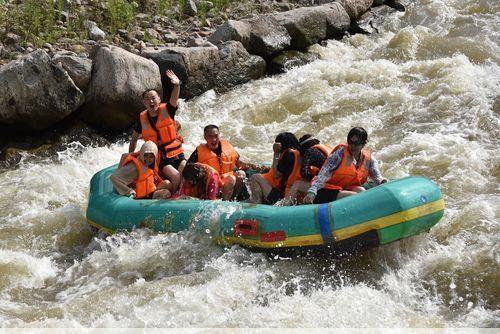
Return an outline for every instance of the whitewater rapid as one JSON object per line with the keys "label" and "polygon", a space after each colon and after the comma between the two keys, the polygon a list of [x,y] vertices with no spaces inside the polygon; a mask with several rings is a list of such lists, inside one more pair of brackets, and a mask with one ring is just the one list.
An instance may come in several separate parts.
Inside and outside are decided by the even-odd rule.
{"label": "whitewater rapid", "polygon": [[369,148],[375,153],[385,177],[392,179],[410,175],[421,175],[436,181],[442,190],[446,204],[445,216],[430,232],[349,258],[269,257],[237,247],[226,249],[212,243],[208,235],[187,231],[175,234],[155,234],[144,230],[104,237],[94,235],[86,222],[85,215],[90,178],[95,172],[116,162],[129,145],[120,141],[106,147],[85,147],[76,141],[51,158],[26,155],[16,168],[0,172],[0,217],[0,323],[5,327],[321,327],[500,327],[500,226],[499,222],[500,184],[500,2],[493,0],[419,0],[407,4],[407,11],[389,16],[379,34],[353,36],[311,48],[321,59],[281,75],[248,83],[220,96],[211,91],[193,100],[181,103],[178,114],[189,154],[202,139],[203,126],[210,123],[220,125],[222,136],[232,142],[244,161],[271,162],[273,138],[280,132],[313,133],[325,143],[335,144],[343,140],[351,126],[364,126],[369,132]]}

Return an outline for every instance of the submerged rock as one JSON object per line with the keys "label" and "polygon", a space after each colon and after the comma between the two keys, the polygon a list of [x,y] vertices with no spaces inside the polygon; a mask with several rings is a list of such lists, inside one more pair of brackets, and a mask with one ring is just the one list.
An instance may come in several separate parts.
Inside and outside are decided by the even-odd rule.
{"label": "submerged rock", "polygon": [[45,50],[40,49],[0,68],[0,122],[6,124],[22,127],[23,129],[39,131],[47,128],[66,117],[81,106],[84,101],[84,95],[65,70],[51,59]]}

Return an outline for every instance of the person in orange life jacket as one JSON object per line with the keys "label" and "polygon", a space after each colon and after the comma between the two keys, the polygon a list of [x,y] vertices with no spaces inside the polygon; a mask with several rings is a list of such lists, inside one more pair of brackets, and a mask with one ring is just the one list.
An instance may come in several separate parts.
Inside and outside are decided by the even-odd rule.
{"label": "person in orange life jacket", "polygon": [[299,193],[305,195],[310,187],[310,183],[314,176],[316,176],[332,150],[330,147],[321,144],[319,140],[315,138],[312,134],[305,134],[299,140],[299,151],[302,159],[300,173],[301,179],[294,182],[286,198],[291,204],[297,202]]}
{"label": "person in orange life jacket", "polygon": [[368,177],[377,185],[387,182],[382,176],[379,169],[377,160],[364,147],[368,141],[368,136],[366,130],[360,127],[355,127],[348,132],[347,139],[347,144],[341,144],[336,147],[327,159],[321,169],[316,179],[313,180],[303,203],[326,203],[349,196],[354,195],[365,190],[362,185],[367,181]]}
{"label": "person in orange life jacket", "polygon": [[298,150],[299,143],[295,135],[289,132],[285,132],[279,134],[276,138],[273,147],[274,156],[271,168],[268,173],[260,174],[253,174],[250,179],[251,197],[250,202],[255,203],[262,203],[272,205],[287,196],[290,189],[293,183],[300,178],[300,168],[301,158]]}
{"label": "person in orange life jacket", "polygon": [[202,199],[203,200],[215,200],[221,197],[222,191],[222,182],[218,173],[216,170],[208,165],[200,163],[187,163],[183,171],[183,181],[179,193],[181,199],[186,197]]}
{"label": "person in orange life jacket", "polygon": [[[220,138],[219,128],[215,125],[207,125],[204,129],[204,138],[207,144],[199,144],[188,160],[188,163],[194,163],[199,162],[209,165],[217,171],[221,177],[223,186],[223,200],[229,200],[237,196],[244,189],[244,179],[247,177],[244,171],[250,168],[257,169],[260,168],[252,164],[246,163],[240,160],[239,155],[229,142]],[[235,166],[238,170],[234,171]]]}
{"label": "person in orange life jacket", "polygon": [[130,195],[137,199],[146,198],[161,199],[169,198],[171,194],[170,188],[171,184],[162,180],[158,173],[158,169],[156,163],[158,155],[158,150],[156,144],[151,141],[147,141],[142,146],[139,152],[135,153],[131,153],[124,157],[120,163],[120,167],[110,176],[110,180],[117,192],[121,195]]}
{"label": "person in orange life jacket", "polygon": [[143,104],[147,109],[140,113],[136,121],[129,146],[129,152],[135,152],[137,140],[142,137],[145,140],[152,140],[158,145],[160,153],[159,170],[172,184],[172,190],[176,192],[181,181],[181,174],[186,162],[182,146],[182,137],[177,135],[179,125],[174,119],[177,109],[180,90],[180,80],[171,70],[167,70],[166,75],[174,86],[169,101],[162,104],[159,94],[155,89],[148,89],[142,94]]}

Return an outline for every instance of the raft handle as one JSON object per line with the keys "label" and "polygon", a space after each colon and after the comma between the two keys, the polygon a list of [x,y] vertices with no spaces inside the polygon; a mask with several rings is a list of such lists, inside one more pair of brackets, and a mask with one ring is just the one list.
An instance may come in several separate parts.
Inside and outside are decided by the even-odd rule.
{"label": "raft handle", "polygon": [[239,237],[244,236],[251,236],[256,237],[258,233],[258,227],[260,222],[258,220],[254,219],[239,219],[235,221],[233,225],[234,235]]}

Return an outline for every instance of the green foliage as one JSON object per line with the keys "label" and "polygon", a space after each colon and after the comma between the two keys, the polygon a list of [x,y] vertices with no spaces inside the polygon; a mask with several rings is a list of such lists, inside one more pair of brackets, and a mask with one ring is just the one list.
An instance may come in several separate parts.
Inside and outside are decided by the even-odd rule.
{"label": "green foliage", "polygon": [[58,36],[58,31],[53,28],[55,25],[57,20],[56,9],[55,11],[53,0],[24,0],[21,4],[15,3],[13,10],[7,18],[6,16],[6,25],[12,30],[20,35],[24,43],[31,41],[37,44],[42,44],[45,42],[53,42]]}
{"label": "green foliage", "polygon": [[212,0],[210,1],[214,4],[214,8],[218,10],[220,10],[225,7],[230,5],[230,0]]}
{"label": "green foliage", "polygon": [[138,4],[132,1],[120,0],[108,0],[107,7],[109,18],[109,27],[112,32],[116,31],[118,29],[128,28],[128,27],[133,21],[137,10]]}

